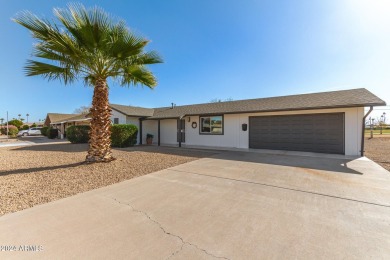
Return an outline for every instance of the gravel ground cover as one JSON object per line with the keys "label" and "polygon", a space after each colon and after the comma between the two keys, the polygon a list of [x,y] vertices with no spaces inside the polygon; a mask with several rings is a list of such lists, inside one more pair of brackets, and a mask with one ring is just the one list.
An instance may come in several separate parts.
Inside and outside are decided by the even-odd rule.
{"label": "gravel ground cover", "polygon": [[87,145],[81,144],[50,144],[25,147],[0,148],[0,216],[9,213],[21,210],[83,192],[112,184],[191,161],[211,155],[216,152],[199,150],[144,146],[113,150],[113,154],[118,159],[110,163],[84,164],[87,149]]}
{"label": "gravel ground cover", "polygon": [[365,156],[379,164],[383,167],[389,171],[390,171],[390,138],[388,137],[375,137],[371,139],[367,138],[366,137],[365,144]]}

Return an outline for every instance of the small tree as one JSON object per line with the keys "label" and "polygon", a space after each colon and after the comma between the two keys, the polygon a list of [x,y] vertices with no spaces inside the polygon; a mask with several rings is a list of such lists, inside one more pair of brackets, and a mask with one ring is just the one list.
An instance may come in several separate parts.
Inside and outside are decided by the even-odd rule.
{"label": "small tree", "polygon": [[88,114],[90,110],[91,107],[89,106],[82,106],[74,110],[74,113],[79,114]]}
{"label": "small tree", "polygon": [[13,125],[17,127],[19,130],[20,128],[23,124],[24,123],[20,120],[15,119],[8,121],[8,123],[9,125]]}

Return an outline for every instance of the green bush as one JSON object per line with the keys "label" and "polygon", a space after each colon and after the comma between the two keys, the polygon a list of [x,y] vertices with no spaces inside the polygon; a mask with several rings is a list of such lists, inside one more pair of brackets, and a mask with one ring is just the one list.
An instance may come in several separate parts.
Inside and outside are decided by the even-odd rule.
{"label": "green bush", "polygon": [[10,125],[16,126],[18,129],[23,125],[23,122],[20,120],[14,119],[12,120],[11,120],[7,123]]}
{"label": "green bush", "polygon": [[45,126],[41,128],[41,134],[45,136],[47,136],[47,132],[49,128],[50,127]]}
{"label": "green bush", "polygon": [[50,127],[47,130],[47,136],[49,139],[53,139],[58,137],[58,129],[57,129]]}
{"label": "green bush", "polygon": [[33,127],[37,127],[36,123],[34,123],[30,126]]}
{"label": "green bush", "polygon": [[137,136],[138,130],[136,126],[135,125],[127,124],[117,124],[111,126],[111,130],[112,134],[111,135],[112,147],[126,147],[133,146],[137,141]]}
{"label": "green bush", "polygon": [[[17,127],[13,125],[9,125],[8,128],[8,135],[12,137],[16,137],[19,131]],[[2,126],[0,130],[1,130],[1,134],[6,135],[7,133],[7,128],[6,126]]]}
{"label": "green bush", "polygon": [[21,128],[21,130],[28,130],[29,128],[29,126],[27,125],[23,125]]}
{"label": "green bush", "polygon": [[80,125],[78,126],[69,126],[66,130],[66,136],[68,140],[72,143],[88,143],[89,139],[89,134],[90,126],[88,125]]}

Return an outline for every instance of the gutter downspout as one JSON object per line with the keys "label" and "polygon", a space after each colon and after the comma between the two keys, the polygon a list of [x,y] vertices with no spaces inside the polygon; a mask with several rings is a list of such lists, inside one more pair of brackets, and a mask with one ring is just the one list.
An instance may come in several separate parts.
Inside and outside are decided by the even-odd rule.
{"label": "gutter downspout", "polygon": [[362,123],[362,131],[361,148],[361,156],[364,156],[364,149],[365,133],[365,122],[367,117],[373,110],[373,106],[370,106],[370,110],[364,115]]}

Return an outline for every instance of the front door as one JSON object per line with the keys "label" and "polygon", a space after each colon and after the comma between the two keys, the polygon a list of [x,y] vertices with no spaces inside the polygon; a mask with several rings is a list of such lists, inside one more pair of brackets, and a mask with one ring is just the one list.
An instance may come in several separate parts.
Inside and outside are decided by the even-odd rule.
{"label": "front door", "polygon": [[181,142],[180,141],[184,143],[185,141],[185,120],[183,119],[178,119],[177,122],[177,142]]}

